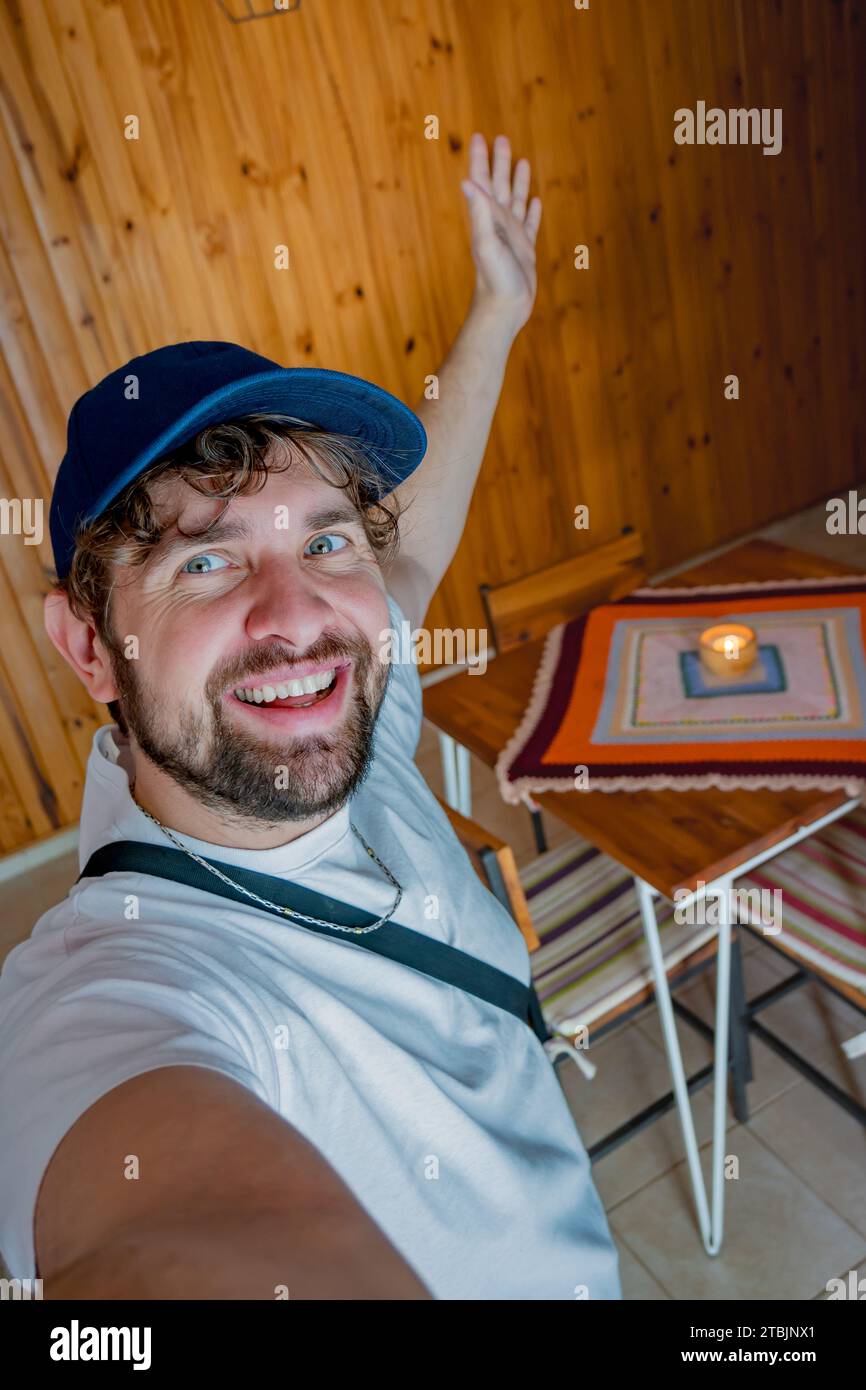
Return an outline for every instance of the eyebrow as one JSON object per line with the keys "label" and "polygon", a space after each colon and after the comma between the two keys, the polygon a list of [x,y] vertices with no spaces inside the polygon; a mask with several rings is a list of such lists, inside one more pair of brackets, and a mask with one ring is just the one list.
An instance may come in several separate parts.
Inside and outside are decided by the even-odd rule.
{"label": "eyebrow", "polygon": [[[239,539],[251,539],[255,533],[254,528],[242,517],[218,519],[213,525],[197,535],[178,534],[159,541],[151,555],[152,566],[161,565],[180,552],[213,543],[219,543]],[[317,531],[336,524],[353,524],[363,529],[361,518],[355,507],[347,502],[321,506],[309,512],[303,519],[302,528],[305,532]]]}

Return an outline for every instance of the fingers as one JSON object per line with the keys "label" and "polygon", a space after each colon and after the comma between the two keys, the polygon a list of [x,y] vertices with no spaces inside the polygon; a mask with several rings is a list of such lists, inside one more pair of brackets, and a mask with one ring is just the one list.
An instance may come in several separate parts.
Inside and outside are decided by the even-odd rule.
{"label": "fingers", "polygon": [[510,141],[506,135],[500,134],[494,139],[492,177],[489,164],[487,141],[482,133],[474,132],[470,139],[469,160],[469,177],[524,225],[524,229],[531,242],[535,242],[541,217],[541,203],[539,197],[533,198],[527,213],[527,200],[531,184],[531,166],[527,158],[520,158],[515,166],[512,186]]}
{"label": "fingers", "polygon": [[469,175],[470,179],[481,186],[487,193],[492,195],[492,191],[489,172],[487,144],[483,134],[476,132],[471,136],[469,155]]}
{"label": "fingers", "polygon": [[526,216],[526,202],[530,186],[531,174],[529,162],[526,158],[521,158],[515,168],[512,197],[510,205],[512,214],[522,223]]}
{"label": "fingers", "polygon": [[493,174],[492,181],[493,195],[498,203],[504,207],[509,206],[511,199],[511,152],[510,143],[507,136],[499,135],[494,139],[493,152]]}
{"label": "fingers", "polygon": [[470,218],[477,233],[486,235],[495,231],[495,223],[494,202],[493,198],[470,186],[470,190],[467,194],[467,200]]}
{"label": "fingers", "polygon": [[524,229],[532,245],[535,244],[541,219],[542,211],[541,199],[537,196],[532,199],[524,225]]}

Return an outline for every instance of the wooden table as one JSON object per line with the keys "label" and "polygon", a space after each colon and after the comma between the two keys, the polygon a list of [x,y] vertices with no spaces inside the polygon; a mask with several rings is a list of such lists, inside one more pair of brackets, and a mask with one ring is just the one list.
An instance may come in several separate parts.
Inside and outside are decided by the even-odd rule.
{"label": "wooden table", "polygon": [[[798,791],[712,791],[556,792],[533,795],[533,800],[673,901],[676,889],[694,890],[699,879],[714,880],[747,859],[788,839],[794,831],[815,821],[849,799],[844,792]],[[539,639],[491,660],[483,676],[463,672],[424,689],[424,716],[438,729],[450,735],[492,769],[500,752],[516,729],[528,703],[545,639]],[[828,576],[851,573],[851,568],[765,541],[752,541],[667,579],[664,584],[680,586]]]}
{"label": "wooden table", "polygon": [[[713,1204],[710,1216],[700,1165],[686,1081],[656,921],[654,899],[657,894],[683,908],[705,895],[724,893],[725,904],[734,879],[853,809],[859,802],[843,791],[709,791],[561,792],[533,794],[532,801],[570,826],[588,841],[630,869],[634,876],[653,968],[654,982],[704,1245],[709,1254],[717,1254],[722,1242],[724,1186],[723,1167],[730,1003],[730,912],[720,910],[717,975],[714,1089]],[[492,767],[524,715],[545,641],[541,638],[490,660],[484,675],[462,672],[424,688],[424,715],[442,733]],[[755,539],[666,579],[664,585],[687,586],[850,574],[852,567],[766,541]],[[468,815],[468,758],[463,759],[462,783],[452,804]]]}

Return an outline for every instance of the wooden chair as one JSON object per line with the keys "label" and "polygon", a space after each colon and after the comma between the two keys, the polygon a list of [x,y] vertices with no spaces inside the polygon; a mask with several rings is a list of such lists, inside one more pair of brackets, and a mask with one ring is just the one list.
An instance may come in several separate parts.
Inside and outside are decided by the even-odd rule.
{"label": "wooden chair", "polygon": [[[793,968],[794,972],[755,998],[746,1001],[745,1022],[749,1030],[866,1128],[866,1107],[760,1021],[758,1015],[793,990],[812,983],[841,1000],[866,1020],[866,803],[827,825],[816,835],[793,846],[741,879],[738,889],[784,899],[780,930],[768,934],[745,914],[740,917],[743,928]],[[841,1043],[842,1051],[852,1060],[866,1055],[866,1030]]]}
{"label": "wooden chair", "polygon": [[447,815],[460,843],[466,851],[481,881],[511,913],[526,942],[528,950],[532,952],[540,945],[525,898],[513,852],[510,845],[451,807],[441,797],[435,797]]}
{"label": "wooden chair", "polygon": [[522,643],[543,636],[554,626],[578,616],[596,605],[617,599],[640,585],[647,576],[641,533],[632,531],[618,539],[528,575],[497,585],[481,584],[479,589],[496,652],[503,653]]}
{"label": "wooden chair", "polygon": [[[527,944],[533,983],[551,1039],[544,1047],[555,1066],[570,1057],[590,1079],[596,1071],[584,1052],[591,1033],[593,1042],[651,1006],[655,1000],[651,968],[632,874],[577,835],[566,845],[544,853],[519,870],[510,845],[437,798],[481,880],[511,913]],[[716,929],[676,924],[672,905],[658,921],[666,972],[672,987],[689,981],[714,964],[717,946]],[[731,962],[732,990],[730,1057],[736,1112],[744,1112],[746,1083],[752,1079],[747,1007],[743,986],[739,935],[732,930]],[[677,1101],[672,1090],[587,1149],[594,1162],[672,1108]],[[713,1036],[706,1023],[675,998],[673,1008],[705,1037]],[[686,1080],[690,1093],[712,1079],[712,1062]]]}
{"label": "wooden chair", "polygon": [[[631,531],[613,541],[526,576],[497,585],[481,584],[479,589],[492,642],[487,643],[499,654],[546,634],[553,627],[580,615],[598,604],[615,600],[641,584],[647,577],[642,538],[638,531]],[[438,734],[447,799],[466,816],[472,816],[468,750],[442,731]],[[537,849],[542,854],[547,848],[540,809],[530,798],[526,798],[531,813]]]}

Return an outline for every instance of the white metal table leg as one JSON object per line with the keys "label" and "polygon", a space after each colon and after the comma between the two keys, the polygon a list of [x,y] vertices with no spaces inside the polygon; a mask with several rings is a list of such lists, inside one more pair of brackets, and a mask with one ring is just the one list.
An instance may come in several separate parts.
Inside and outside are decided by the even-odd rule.
{"label": "white metal table leg", "polygon": [[448,806],[455,810],[459,810],[457,785],[456,745],[454,739],[440,730],[438,734],[444,786],[444,798]]}
{"label": "white metal table leg", "polygon": [[471,819],[471,779],[469,750],[464,745],[456,744],[456,759],[458,802],[458,808],[461,814]]}
{"label": "white metal table leg", "polygon": [[452,808],[468,818],[471,818],[471,779],[469,750],[463,745],[456,743],[452,736],[439,730],[439,738],[446,803]]}
{"label": "white metal table leg", "polygon": [[722,1245],[724,1202],[724,1147],[727,1094],[728,1044],[730,1001],[730,922],[727,886],[719,906],[719,929],[714,1070],[714,1119],[712,1165],[713,1195],[712,1220],[709,1210],[688,1092],[654,907],[655,890],[639,877],[635,878],[644,929],[650,953],[657,1000],[690,1174],[702,1241],[708,1254],[717,1255]]}
{"label": "white metal table leg", "polygon": [[712,1219],[710,1243],[705,1243],[708,1254],[715,1255],[721,1248],[724,1230],[724,1161],[730,1014],[731,948],[730,881],[726,880],[718,902],[719,926],[717,949],[715,1042],[714,1067],[714,1113],[712,1163]]}

